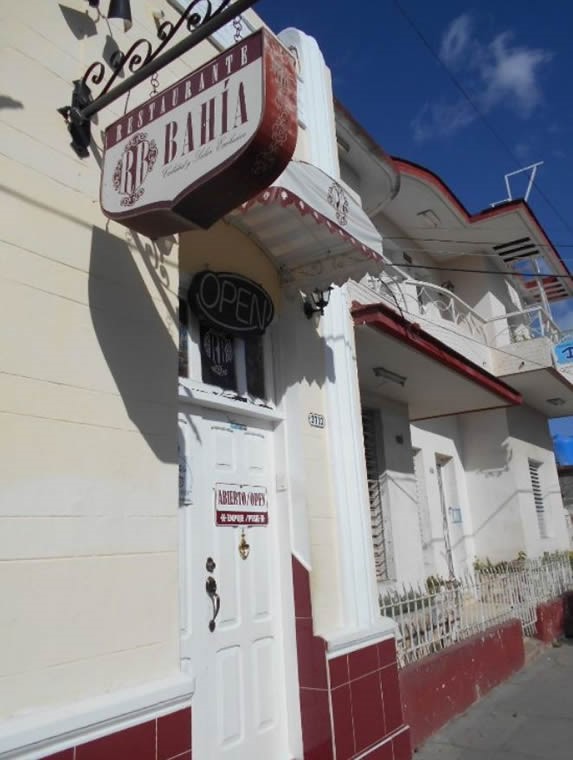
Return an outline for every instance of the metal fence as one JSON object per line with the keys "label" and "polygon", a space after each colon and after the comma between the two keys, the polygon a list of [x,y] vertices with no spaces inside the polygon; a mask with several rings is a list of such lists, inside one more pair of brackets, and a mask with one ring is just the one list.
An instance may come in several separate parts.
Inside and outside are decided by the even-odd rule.
{"label": "metal fence", "polygon": [[535,560],[524,559],[495,564],[482,564],[466,576],[450,580],[429,577],[424,584],[406,586],[391,590],[380,596],[380,606],[382,615],[392,618],[397,624],[399,631],[397,638],[398,659],[401,666],[413,662],[511,618],[521,619],[524,635],[534,636],[537,619],[537,606],[573,588],[573,573],[568,553],[558,553]]}

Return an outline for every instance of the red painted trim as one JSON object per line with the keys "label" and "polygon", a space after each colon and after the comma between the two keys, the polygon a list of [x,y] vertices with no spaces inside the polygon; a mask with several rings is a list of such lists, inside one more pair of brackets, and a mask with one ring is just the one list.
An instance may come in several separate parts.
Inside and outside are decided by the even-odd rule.
{"label": "red painted trim", "polygon": [[522,628],[519,620],[510,620],[500,625],[495,626],[402,668],[399,673],[400,687],[406,724],[410,726],[413,746],[417,748],[451,719],[468,709],[476,701],[523,667],[525,658]]}
{"label": "red painted trim", "polygon": [[529,216],[530,220],[545,243],[561,264],[565,274],[571,275],[570,271],[527,202],[520,200],[509,201],[476,214],[470,214],[466,208],[452,191],[438,176],[428,169],[418,164],[401,158],[393,157],[394,164],[402,174],[413,176],[433,186],[439,190],[466,220],[470,224],[478,223],[495,216],[506,214],[512,211],[522,211]]}
{"label": "red painted trim", "polygon": [[392,309],[380,303],[364,305],[354,302],[351,311],[355,325],[366,324],[399,340],[413,348],[486,389],[513,405],[521,404],[523,400],[521,394],[477,365],[469,361],[460,354],[425,331],[419,326],[394,313]]}

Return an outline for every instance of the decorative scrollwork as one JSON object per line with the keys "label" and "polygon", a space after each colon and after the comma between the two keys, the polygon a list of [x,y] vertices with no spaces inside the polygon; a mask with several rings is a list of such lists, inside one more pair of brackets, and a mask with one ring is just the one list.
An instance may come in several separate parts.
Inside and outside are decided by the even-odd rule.
{"label": "decorative scrollwork", "polygon": [[[160,54],[184,25],[187,32],[191,32],[218,15],[230,5],[233,0],[222,0],[214,9],[212,0],[192,0],[176,23],[167,20],[158,25],[157,33],[160,43],[155,50],[147,39],[141,38],[134,42],[126,52],[117,51],[112,57],[110,63],[112,74],[94,100],[106,94],[125,69],[133,73],[152,61]],[[89,66],[81,80],[82,85],[101,85],[105,77],[106,67],[103,61],[96,61]]]}

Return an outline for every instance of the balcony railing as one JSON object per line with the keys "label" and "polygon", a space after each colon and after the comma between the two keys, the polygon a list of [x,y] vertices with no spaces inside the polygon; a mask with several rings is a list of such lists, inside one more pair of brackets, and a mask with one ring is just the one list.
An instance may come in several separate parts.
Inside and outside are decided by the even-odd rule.
{"label": "balcony railing", "polygon": [[555,344],[562,340],[564,335],[542,306],[534,306],[486,320],[454,293],[444,287],[409,278],[395,279],[371,276],[369,285],[384,302],[411,318],[422,317],[437,326],[455,331],[487,346],[496,347],[543,337],[548,338]]}
{"label": "balcony railing", "polygon": [[545,337],[550,339],[555,345],[563,339],[563,334],[542,306],[534,306],[521,311],[505,314],[488,321],[490,337],[494,345],[498,346]]}
{"label": "balcony railing", "polygon": [[412,279],[394,280],[380,278],[371,276],[370,285],[375,292],[391,306],[411,316],[417,317],[422,316],[431,322],[444,323],[444,327],[454,328],[456,332],[466,334],[484,344],[488,343],[485,327],[486,321],[457,295],[446,288],[429,283]]}

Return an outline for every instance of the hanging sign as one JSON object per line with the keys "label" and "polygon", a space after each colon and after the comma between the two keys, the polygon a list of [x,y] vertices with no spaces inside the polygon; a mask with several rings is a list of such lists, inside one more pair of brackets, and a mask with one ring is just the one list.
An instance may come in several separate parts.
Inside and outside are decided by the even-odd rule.
{"label": "hanging sign", "polygon": [[188,294],[190,304],[194,312],[205,320],[229,333],[237,335],[254,334],[263,334],[273,319],[274,307],[270,296],[260,285],[249,279],[235,273],[203,271],[194,276]]}
{"label": "hanging sign", "polygon": [[554,348],[555,357],[557,364],[568,364],[573,363],[573,340],[566,340],[556,345]]}
{"label": "hanging sign", "polygon": [[267,30],[260,30],[222,53],[204,66],[126,114],[107,129],[100,195],[103,214],[134,230],[153,238],[196,227],[207,227],[270,185],[285,169],[294,151],[297,135],[296,73],[293,56]]}
{"label": "hanging sign", "polygon": [[215,501],[216,525],[228,527],[245,526],[259,526],[268,524],[268,506],[267,491],[265,487],[253,485],[242,485],[223,483],[215,483]]}

